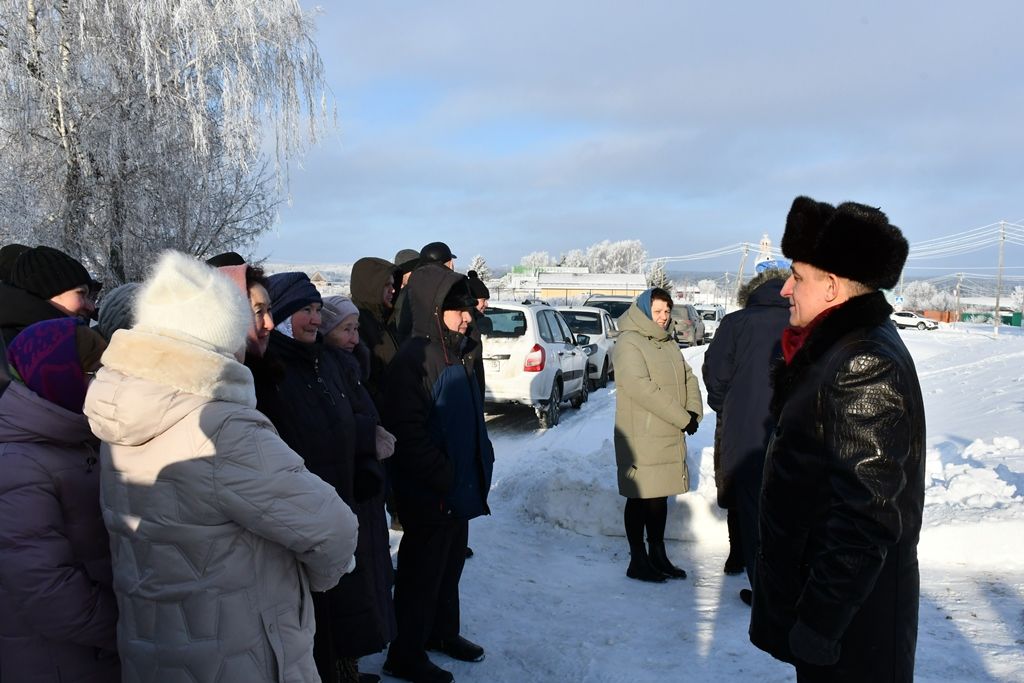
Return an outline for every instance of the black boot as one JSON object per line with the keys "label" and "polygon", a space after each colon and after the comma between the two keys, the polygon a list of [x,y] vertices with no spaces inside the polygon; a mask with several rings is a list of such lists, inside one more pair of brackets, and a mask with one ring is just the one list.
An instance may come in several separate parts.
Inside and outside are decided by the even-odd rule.
{"label": "black boot", "polygon": [[629,565],[626,572],[627,577],[647,582],[664,583],[667,577],[661,572],[654,568],[643,545],[636,549],[631,549],[630,553],[631,557]]}
{"label": "black boot", "polygon": [[648,541],[650,562],[654,569],[665,575],[669,578],[681,579],[685,579],[687,575],[685,571],[673,565],[667,556],[665,548],[664,541]]}
{"label": "black boot", "polygon": [[739,524],[738,512],[734,506],[727,509],[727,522],[730,546],[730,551],[724,565],[724,573],[728,575],[736,575],[742,573],[745,568],[743,544],[743,540]]}

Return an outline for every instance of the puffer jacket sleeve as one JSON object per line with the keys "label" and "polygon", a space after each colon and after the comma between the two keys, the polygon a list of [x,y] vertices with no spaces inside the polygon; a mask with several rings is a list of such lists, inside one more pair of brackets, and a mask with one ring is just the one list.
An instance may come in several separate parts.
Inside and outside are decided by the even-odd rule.
{"label": "puffer jacket sleeve", "polygon": [[51,640],[116,651],[116,624],[118,615],[115,596],[112,590],[93,581],[77,560],[67,535],[57,487],[49,473],[28,457],[18,457],[9,451],[5,458],[4,484],[0,496],[0,583],[17,606],[17,610],[40,635]]}
{"label": "puffer jacket sleeve", "polygon": [[[910,452],[912,431],[899,378],[899,370],[894,360],[874,354],[861,352],[851,356],[839,371],[833,386],[825,397],[823,409],[844,419],[826,421],[825,445],[827,449],[828,479],[833,503],[824,533],[826,546],[811,559],[808,578],[797,604],[799,621],[827,640],[840,640],[857,611],[872,591],[886,559],[886,548],[901,539],[902,527],[898,498],[906,483],[903,465]],[[807,631],[795,628],[791,637]]]}
{"label": "puffer jacket sleeve", "polygon": [[[634,401],[642,408],[682,430],[689,424],[691,418],[687,411],[687,407],[680,404],[675,395],[661,388],[651,376],[644,354],[639,345],[646,342],[639,334],[629,334],[624,340],[621,336],[614,349],[613,355],[616,378],[616,390]],[[692,372],[687,365],[685,374],[688,381],[695,384]],[[687,403],[690,404],[690,388],[687,387]],[[697,394],[699,403],[699,388]]]}
{"label": "puffer jacket sleeve", "polygon": [[261,415],[252,410],[252,416],[236,415],[225,420],[217,436],[216,446],[218,454],[214,475],[218,503],[226,515],[255,534],[288,548],[306,568],[312,591],[323,591],[335,586],[343,574],[353,569],[358,527],[356,516],[337,494],[334,488],[307,470],[301,458],[284,443]]}
{"label": "puffer jacket sleeve", "polygon": [[683,362],[685,377],[686,391],[686,402],[685,409],[695,414],[698,423],[703,419],[703,400],[700,391],[700,387],[695,375],[688,363],[684,359]]}

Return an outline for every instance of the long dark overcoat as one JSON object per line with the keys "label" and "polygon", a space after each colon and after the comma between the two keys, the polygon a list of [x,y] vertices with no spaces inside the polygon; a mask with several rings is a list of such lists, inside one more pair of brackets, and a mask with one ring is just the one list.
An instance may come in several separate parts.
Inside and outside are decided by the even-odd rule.
{"label": "long dark overcoat", "polygon": [[[761,497],[760,547],[755,576],[750,634],[753,644],[775,656],[828,681],[912,681],[918,622],[919,576],[917,553],[924,497],[925,413],[914,362],[889,317],[891,310],[880,291],[852,298],[824,318],[810,333],[788,365],[781,365],[776,374],[772,410],[778,421],[767,451]],[[795,653],[812,653],[825,667],[811,667]]]}

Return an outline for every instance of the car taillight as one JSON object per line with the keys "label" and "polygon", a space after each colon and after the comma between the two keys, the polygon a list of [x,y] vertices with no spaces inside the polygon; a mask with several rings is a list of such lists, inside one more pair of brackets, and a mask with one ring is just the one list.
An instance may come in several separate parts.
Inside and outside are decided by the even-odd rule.
{"label": "car taillight", "polygon": [[527,355],[524,362],[524,372],[540,372],[544,370],[545,362],[545,352],[543,347],[539,344],[535,344]]}

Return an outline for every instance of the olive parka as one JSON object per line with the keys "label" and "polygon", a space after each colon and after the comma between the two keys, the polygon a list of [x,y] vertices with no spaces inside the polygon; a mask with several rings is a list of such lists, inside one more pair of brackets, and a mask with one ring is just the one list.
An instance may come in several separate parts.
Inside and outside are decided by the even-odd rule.
{"label": "olive parka", "polygon": [[685,493],[689,488],[684,431],[694,412],[699,422],[703,415],[702,400],[697,380],[675,342],[671,322],[668,330],[661,328],[634,303],[617,321],[620,333],[613,351],[613,359],[616,372],[616,409],[614,441],[618,474],[619,493],[628,498],[656,498]]}

